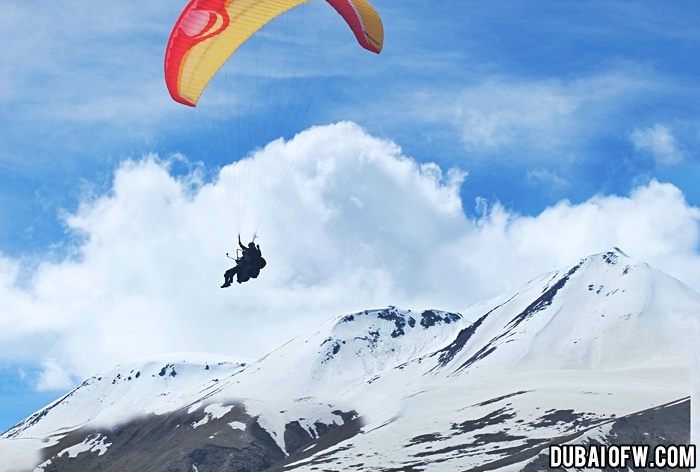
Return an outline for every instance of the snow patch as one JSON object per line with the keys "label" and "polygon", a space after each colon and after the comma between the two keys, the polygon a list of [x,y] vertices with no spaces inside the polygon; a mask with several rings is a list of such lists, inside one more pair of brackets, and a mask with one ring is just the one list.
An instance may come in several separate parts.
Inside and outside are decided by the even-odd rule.
{"label": "snow patch", "polygon": [[233,409],[233,405],[226,406],[222,404],[212,404],[205,407],[204,411],[211,416],[212,419],[218,419],[222,417]]}
{"label": "snow patch", "polygon": [[238,429],[244,431],[245,431],[246,427],[246,426],[244,423],[236,421],[234,421],[227,424],[232,427],[234,429]]}
{"label": "snow patch", "polygon": [[88,436],[83,442],[65,449],[56,455],[60,457],[67,453],[69,458],[74,458],[83,452],[98,452],[98,455],[103,455],[112,443],[104,443],[108,439],[99,433],[94,437]]}
{"label": "snow patch", "polygon": [[[111,442],[106,442],[107,437],[99,433],[94,436],[91,435],[85,438],[83,442],[64,449],[55,456],[59,458],[66,454],[67,454],[69,458],[75,458],[80,454],[84,452],[97,452],[99,456],[103,455],[112,444]],[[34,470],[34,472],[43,472],[45,468],[52,464],[52,459],[48,459],[48,460],[38,465]]]}
{"label": "snow patch", "polygon": [[233,405],[224,406],[223,404],[210,404],[204,408],[205,416],[199,421],[193,424],[193,429],[203,425],[209,422],[209,420],[215,419],[219,419],[232,410]]}

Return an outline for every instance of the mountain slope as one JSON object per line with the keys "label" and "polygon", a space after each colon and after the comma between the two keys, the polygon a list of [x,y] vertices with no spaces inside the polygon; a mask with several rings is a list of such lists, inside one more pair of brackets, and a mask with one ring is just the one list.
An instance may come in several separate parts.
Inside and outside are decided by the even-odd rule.
{"label": "mountain slope", "polygon": [[652,414],[658,407],[676,420],[646,431],[648,440],[689,442],[689,327],[699,321],[700,296],[675,279],[631,259],[617,248],[583,259],[571,266],[536,278],[519,289],[469,307],[461,314],[432,310],[414,312],[393,307],[338,316],[307,335],[296,338],[256,362],[244,363],[209,355],[169,357],[134,362],[94,378],[0,436],[0,453],[18,465],[5,470],[57,470],[129,470],[137,465],[142,470],[477,470],[534,467],[543,460],[542,451],[552,442],[600,440],[614,442],[613,430],[636,438],[646,426],[630,428],[628,418]]}
{"label": "mountain slope", "polygon": [[[481,326],[469,344],[474,347],[457,355],[458,371],[478,361],[479,367],[488,369],[541,367],[599,369],[647,366],[657,358],[666,364],[674,354],[674,342],[682,332],[688,317],[697,316],[698,295],[678,281],[644,264],[633,261],[616,248],[611,251],[584,259],[571,267],[541,276],[520,289],[466,311],[465,316],[480,316],[486,307],[489,322]],[[679,363],[687,365],[687,352],[678,351]],[[645,344],[644,350],[634,349],[634,344]]]}

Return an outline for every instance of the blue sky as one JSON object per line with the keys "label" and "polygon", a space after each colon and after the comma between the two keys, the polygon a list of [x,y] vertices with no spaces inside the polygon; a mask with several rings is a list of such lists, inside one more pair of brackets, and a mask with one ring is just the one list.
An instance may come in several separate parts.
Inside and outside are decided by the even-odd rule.
{"label": "blue sky", "polygon": [[[529,278],[615,245],[700,290],[700,30],[700,5],[696,1],[506,2],[373,2],[385,26],[385,48],[378,57],[359,48],[340,18],[322,1],[303,6],[265,28],[229,62],[205,92],[196,110],[172,102],[163,82],[163,53],[170,31],[185,2],[124,2],[90,4],[69,0],[56,4],[6,0],[0,7],[2,125],[0,137],[0,301],[0,412],[2,431],[93,374],[135,357],[169,351],[207,351],[253,358],[338,313],[386,304],[456,309],[526,282]],[[238,208],[253,208],[259,198],[266,216],[260,244],[272,264],[255,284],[221,291],[218,287],[236,231],[253,232]]]}

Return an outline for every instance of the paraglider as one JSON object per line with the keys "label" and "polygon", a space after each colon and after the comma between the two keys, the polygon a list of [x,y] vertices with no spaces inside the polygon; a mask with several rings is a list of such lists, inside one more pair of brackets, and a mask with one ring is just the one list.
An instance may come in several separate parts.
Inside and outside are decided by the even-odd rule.
{"label": "paraglider", "polygon": [[229,287],[233,281],[235,275],[239,284],[258,277],[260,270],[266,266],[266,262],[262,255],[259,245],[256,245],[252,240],[247,247],[242,244],[239,236],[238,242],[240,247],[241,256],[234,259],[237,265],[229,269],[224,274],[224,283],[221,288]]}
{"label": "paraglider", "polygon": [[[175,23],[166,47],[164,65],[165,81],[171,97],[177,102],[192,107],[196,106],[203,91],[236,50],[264,26],[280,15],[311,0],[190,0]],[[365,0],[325,0],[344,20],[362,48],[377,54],[382,50],[384,33],[381,19],[373,7]],[[241,243],[239,226],[239,243],[241,255],[234,258],[226,255],[237,264],[225,272],[223,288],[230,287],[235,276],[238,284],[257,277],[266,264],[259,246],[252,242],[245,246]],[[246,210],[244,206],[238,217],[242,219]],[[276,175],[285,175],[285,172],[270,172]],[[244,186],[246,193],[249,186],[247,180]],[[280,187],[272,194],[278,196]],[[257,218],[257,225],[261,224],[261,218]],[[324,36],[319,36],[319,41],[323,42]],[[256,225],[254,234],[258,234]]]}

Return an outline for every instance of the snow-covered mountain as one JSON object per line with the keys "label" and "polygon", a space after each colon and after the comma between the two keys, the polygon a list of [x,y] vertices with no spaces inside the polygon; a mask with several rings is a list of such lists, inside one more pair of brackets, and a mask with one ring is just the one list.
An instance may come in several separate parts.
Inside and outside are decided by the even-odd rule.
{"label": "snow-covered mountain", "polygon": [[436,310],[412,311],[391,307],[338,316],[306,336],[297,337],[263,358],[249,363],[210,354],[178,354],[136,361],[88,379],[80,387],[0,435],[0,470],[60,471],[111,470],[167,471],[398,470],[537,470],[543,466],[548,444],[575,442],[669,444],[690,442],[690,330],[700,319],[700,296],[677,280],[630,258],[617,248],[581,260],[573,266],[538,277],[517,290],[471,306],[459,314]]}

